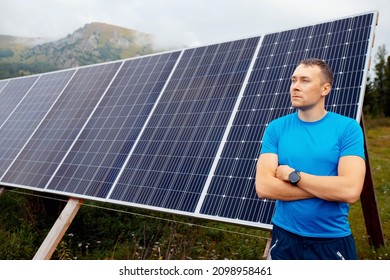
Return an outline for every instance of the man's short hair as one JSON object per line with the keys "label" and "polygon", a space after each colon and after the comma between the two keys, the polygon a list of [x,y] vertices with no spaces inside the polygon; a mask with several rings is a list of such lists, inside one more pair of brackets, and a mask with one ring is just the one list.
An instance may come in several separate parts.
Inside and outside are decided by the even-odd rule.
{"label": "man's short hair", "polygon": [[308,58],[310,59],[305,59],[300,61],[298,65],[303,65],[313,67],[313,66],[317,66],[320,68],[325,80],[325,82],[329,83],[331,86],[333,83],[333,72],[327,62],[321,59],[313,58]]}

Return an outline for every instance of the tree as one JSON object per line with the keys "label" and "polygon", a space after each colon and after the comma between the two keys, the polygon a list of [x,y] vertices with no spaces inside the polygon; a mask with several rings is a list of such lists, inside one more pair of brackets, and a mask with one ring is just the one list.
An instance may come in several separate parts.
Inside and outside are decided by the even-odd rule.
{"label": "tree", "polygon": [[364,115],[368,116],[369,115],[373,117],[381,115],[381,109],[378,100],[378,93],[375,89],[374,82],[370,79],[372,78],[368,77],[367,80],[364,99],[364,104],[363,109]]}
{"label": "tree", "polygon": [[383,46],[379,46],[376,56],[375,74],[376,76],[373,83],[373,91],[368,94],[371,98],[370,102],[376,102],[377,106],[373,105],[371,113],[375,116],[378,115],[382,115],[386,117],[390,117],[390,57],[387,57],[387,52],[384,44]]}
{"label": "tree", "polygon": [[387,62],[385,67],[384,74],[385,77],[383,85],[384,85],[384,93],[383,100],[384,114],[387,118],[388,117],[390,116],[390,56],[387,57]]}

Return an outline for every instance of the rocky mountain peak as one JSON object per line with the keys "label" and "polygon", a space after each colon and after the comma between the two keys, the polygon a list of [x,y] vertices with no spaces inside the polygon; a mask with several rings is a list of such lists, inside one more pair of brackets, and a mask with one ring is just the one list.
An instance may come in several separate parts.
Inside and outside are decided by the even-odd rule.
{"label": "rocky mountain peak", "polygon": [[50,69],[60,69],[69,68],[132,57],[161,51],[154,48],[153,43],[153,37],[149,34],[118,26],[97,22],[87,24],[65,37],[58,40],[50,41],[43,38],[24,38],[0,35],[0,63],[24,65],[40,64],[48,65]]}

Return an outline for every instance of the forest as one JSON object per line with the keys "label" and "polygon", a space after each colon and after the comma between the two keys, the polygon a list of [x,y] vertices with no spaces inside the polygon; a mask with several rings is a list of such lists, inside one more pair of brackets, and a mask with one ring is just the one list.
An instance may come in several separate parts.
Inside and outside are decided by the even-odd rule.
{"label": "forest", "polygon": [[377,52],[375,56],[375,66],[374,71],[375,75],[374,79],[369,77],[366,88],[363,111],[365,115],[373,118],[378,117],[390,117],[390,56],[388,56],[385,45],[379,47]]}

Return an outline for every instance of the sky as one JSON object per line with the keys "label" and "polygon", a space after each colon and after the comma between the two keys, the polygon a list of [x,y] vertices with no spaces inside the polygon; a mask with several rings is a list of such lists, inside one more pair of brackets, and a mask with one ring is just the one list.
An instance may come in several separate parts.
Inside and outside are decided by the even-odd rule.
{"label": "sky", "polygon": [[385,45],[387,50],[390,51],[390,0],[384,0],[281,0],[33,0],[0,0],[0,35],[9,35],[25,37],[40,37],[58,39],[64,37],[90,22],[102,22],[137,30],[154,35],[163,47],[180,46],[198,46],[228,41],[296,28],[360,14],[375,10],[379,11],[379,23],[376,29],[375,46],[372,52],[374,57],[378,46]]}

